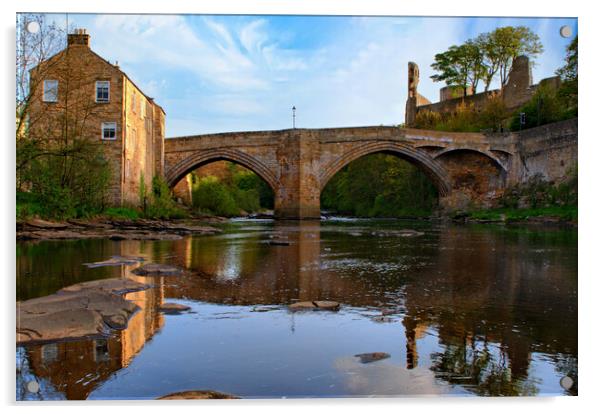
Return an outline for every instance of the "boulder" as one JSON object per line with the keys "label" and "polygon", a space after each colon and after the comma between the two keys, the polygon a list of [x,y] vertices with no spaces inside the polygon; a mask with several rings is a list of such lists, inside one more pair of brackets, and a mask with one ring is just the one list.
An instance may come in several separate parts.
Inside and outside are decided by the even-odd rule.
{"label": "boulder", "polygon": [[177,276],[183,274],[183,270],[179,267],[163,264],[148,263],[133,270],[132,273],[143,276]]}
{"label": "boulder", "polygon": [[373,362],[385,359],[390,358],[390,354],[382,352],[372,352],[374,353],[369,353],[357,354],[354,356],[360,358],[360,362],[364,364]]}
{"label": "boulder", "polygon": [[176,400],[185,399],[183,400],[192,399],[239,399],[240,397],[235,396],[215,391],[207,390],[192,390],[188,391],[178,392],[163,396],[158,398],[160,400]]}

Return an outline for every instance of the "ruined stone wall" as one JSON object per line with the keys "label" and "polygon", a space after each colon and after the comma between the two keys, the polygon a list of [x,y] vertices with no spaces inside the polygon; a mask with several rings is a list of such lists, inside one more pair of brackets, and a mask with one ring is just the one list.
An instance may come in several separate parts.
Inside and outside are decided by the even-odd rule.
{"label": "ruined stone wall", "polygon": [[[408,75],[408,85],[412,85],[414,89],[408,96],[406,104],[406,125],[411,126],[414,122],[416,115],[422,111],[430,111],[442,114],[454,113],[460,104],[474,107],[477,111],[484,109],[491,97],[501,96],[506,107],[510,111],[514,111],[529,101],[537,89],[538,85],[533,85],[530,61],[527,56],[519,56],[514,60],[509,74],[508,81],[503,90],[497,89],[474,94],[469,87],[467,96],[456,97],[457,88],[447,86],[440,89],[440,102],[431,103],[427,101],[422,103],[413,97],[420,95],[417,91],[417,76],[418,70],[417,65],[410,62],[413,68]],[[560,86],[560,77],[545,78],[539,83],[555,88]]]}

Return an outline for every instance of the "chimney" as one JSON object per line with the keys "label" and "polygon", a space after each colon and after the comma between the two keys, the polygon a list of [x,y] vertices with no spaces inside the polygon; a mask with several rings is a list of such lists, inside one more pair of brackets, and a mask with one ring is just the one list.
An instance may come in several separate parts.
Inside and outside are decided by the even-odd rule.
{"label": "chimney", "polygon": [[90,35],[88,34],[86,29],[81,28],[79,29],[75,29],[73,34],[68,34],[68,46],[79,45],[89,47]]}

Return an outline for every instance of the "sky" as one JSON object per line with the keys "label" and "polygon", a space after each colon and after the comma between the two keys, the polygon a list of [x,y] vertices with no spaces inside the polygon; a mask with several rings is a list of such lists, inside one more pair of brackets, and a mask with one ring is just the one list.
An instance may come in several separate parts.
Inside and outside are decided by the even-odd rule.
{"label": "sky", "polygon": [[564,63],[565,49],[571,39],[560,37],[560,26],[569,25],[574,36],[577,32],[577,18],[487,18],[318,16],[264,16],[172,15],[52,14],[47,18],[65,26],[68,17],[69,27],[86,28],[90,34],[92,49],[112,63],[116,62],[148,96],[153,97],[166,111],[166,137],[235,131],[288,129],[292,126],[292,107],[296,106],[296,127],[301,128],[317,128],[380,125],[397,125],[403,123],[407,93],[407,63],[414,60],[420,67],[419,92],[433,102],[439,101],[439,90],[445,84],[433,82],[429,77],[434,73],[430,66],[436,53],[500,26],[527,26],[540,37],[545,52],[536,59],[533,69],[534,82],[550,76]]}

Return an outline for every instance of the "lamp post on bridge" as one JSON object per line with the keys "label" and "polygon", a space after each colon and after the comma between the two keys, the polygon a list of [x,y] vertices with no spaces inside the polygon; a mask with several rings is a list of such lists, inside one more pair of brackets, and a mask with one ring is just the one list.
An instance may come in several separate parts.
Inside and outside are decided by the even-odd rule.
{"label": "lamp post on bridge", "polygon": [[296,127],[295,125],[296,113],[296,108],[294,105],[292,108],[292,113],[293,129],[297,128]]}

